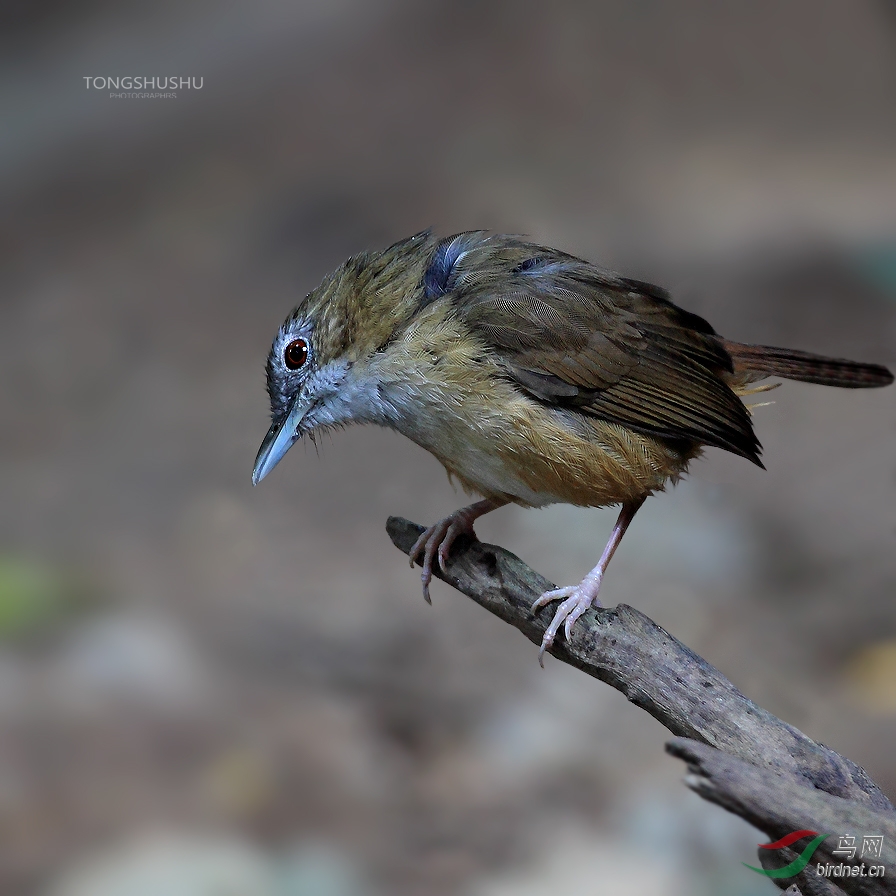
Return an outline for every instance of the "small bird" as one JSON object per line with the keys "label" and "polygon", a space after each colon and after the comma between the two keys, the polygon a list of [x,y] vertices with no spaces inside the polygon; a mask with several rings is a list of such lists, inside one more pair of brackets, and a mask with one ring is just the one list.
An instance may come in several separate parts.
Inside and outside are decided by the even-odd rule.
{"label": "small bird", "polygon": [[666,289],[624,277],[566,253],[510,236],[470,230],[441,240],[425,230],[382,251],[355,255],[323,280],[289,315],[274,339],[265,371],[273,421],[257,455],[252,483],[261,481],[300,437],[356,422],[393,428],[433,454],[466,491],[483,497],[425,529],[410,552],[411,563],[421,557],[423,593],[428,602],[434,562],[444,570],[451,545],[461,533],[473,534],[474,520],[509,503],[535,508],[559,502],[588,507],[622,505],[618,520],[597,565],[580,584],[548,591],[534,602],[533,611],[560,600],[539,651],[540,663],[563,625],[567,640],[580,614],[599,604],[598,591],[610,560],[644,499],[680,477],[705,446],[722,448],[763,467],[749,412],[740,397],[769,387],[751,385],[769,375],[844,388],[879,387],[894,382],[886,367],[772,347],[741,344],[720,337],[704,319],[673,304]]}

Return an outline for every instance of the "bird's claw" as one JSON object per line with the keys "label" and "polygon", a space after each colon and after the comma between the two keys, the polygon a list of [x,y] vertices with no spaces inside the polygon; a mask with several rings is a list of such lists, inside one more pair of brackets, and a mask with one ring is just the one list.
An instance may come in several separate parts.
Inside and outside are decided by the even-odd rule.
{"label": "bird's claw", "polygon": [[545,592],[532,604],[532,614],[556,600],[562,600],[553,617],[544,635],[538,654],[539,664],[544,668],[544,654],[552,645],[562,625],[568,642],[570,640],[573,627],[582,614],[593,606],[601,606],[597,596],[597,590],[592,583],[588,583],[591,587],[586,586],[587,580],[579,585],[559,588]]}
{"label": "bird's claw", "polygon": [[433,575],[433,561],[436,560],[442,572],[447,574],[447,560],[452,545],[459,535],[464,534],[474,535],[472,522],[466,508],[455,512],[424,530],[417,539],[409,552],[409,559],[411,567],[419,560],[422,552],[422,571],[421,575],[423,596],[428,604],[432,603],[429,588]]}

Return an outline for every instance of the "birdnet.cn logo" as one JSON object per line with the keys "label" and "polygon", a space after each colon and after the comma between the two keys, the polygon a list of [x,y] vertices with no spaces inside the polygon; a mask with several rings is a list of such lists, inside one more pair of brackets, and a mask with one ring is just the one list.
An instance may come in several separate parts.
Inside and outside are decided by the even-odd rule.
{"label": "birdnet.cn logo", "polygon": [[178,91],[203,89],[204,77],[155,76],[151,77],[133,76],[116,77],[102,76],[82,76],[87,90],[109,91],[109,98],[122,99],[177,99]]}
{"label": "birdnet.cn logo", "polygon": [[[838,862],[816,862],[813,869],[819,877],[832,878],[856,877],[881,878],[885,877],[885,866],[864,861],[854,863],[858,853],[858,859],[880,860],[883,852],[883,835],[849,835],[838,835],[838,847],[831,851],[832,855],[847,860]],[[759,868],[743,862],[746,867],[769,878],[784,879],[798,875],[810,865],[814,854],[823,841],[833,835],[820,833],[810,830],[799,830],[789,834],[777,841],[759,845],[759,849],[780,850],[807,838],[811,838],[797,858],[780,868]]]}

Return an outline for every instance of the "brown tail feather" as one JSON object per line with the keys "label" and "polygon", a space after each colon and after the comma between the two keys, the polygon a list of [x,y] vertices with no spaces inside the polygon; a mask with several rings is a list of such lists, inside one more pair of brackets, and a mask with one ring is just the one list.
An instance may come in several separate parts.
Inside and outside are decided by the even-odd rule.
{"label": "brown tail feather", "polygon": [[790,379],[830,386],[849,388],[862,388],[886,386],[894,381],[893,374],[883,366],[827,357],[805,352],[768,346],[747,345],[725,340],[723,345],[732,358],[735,377],[748,382],[767,376],[778,376]]}

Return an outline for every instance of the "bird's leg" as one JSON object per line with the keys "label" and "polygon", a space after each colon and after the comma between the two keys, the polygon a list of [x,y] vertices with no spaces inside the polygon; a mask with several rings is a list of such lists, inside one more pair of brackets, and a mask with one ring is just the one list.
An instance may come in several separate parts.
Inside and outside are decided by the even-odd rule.
{"label": "bird's leg", "polygon": [[601,606],[598,595],[604,573],[616,549],[637,511],[643,503],[646,495],[636,500],[624,503],[609,540],[596,566],[586,576],[579,585],[560,588],[545,592],[533,604],[532,609],[533,613],[555,600],[564,599],[558,608],[544,636],[539,652],[539,663],[543,666],[544,653],[550,648],[562,624],[568,641],[576,620],[588,609],[593,606]]}
{"label": "bird's leg", "polygon": [[409,552],[410,563],[412,567],[419,556],[423,554],[421,579],[424,599],[431,604],[429,588],[432,578],[433,559],[437,557],[439,566],[444,573],[450,548],[458,536],[463,533],[475,536],[473,524],[476,519],[508,503],[506,500],[484,499],[454,512],[426,529],[419,537]]}

